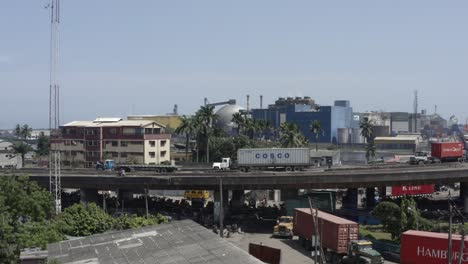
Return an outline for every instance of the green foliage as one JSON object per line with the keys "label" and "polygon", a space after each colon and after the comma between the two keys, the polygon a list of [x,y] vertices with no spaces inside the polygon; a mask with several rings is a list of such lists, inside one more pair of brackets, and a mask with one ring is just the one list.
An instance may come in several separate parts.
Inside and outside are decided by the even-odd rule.
{"label": "green foliage", "polygon": [[7,176],[2,176],[0,182],[0,259],[6,263],[15,263],[19,256],[19,249],[26,247],[40,247],[44,248],[50,242],[55,242],[63,238],[57,231],[56,226],[51,221],[50,217],[53,213],[53,207],[52,198],[49,192],[39,187],[35,182],[29,181],[27,177]]}
{"label": "green foliage", "polygon": [[315,135],[315,143],[316,151],[318,151],[318,139],[320,134],[324,135],[324,131],[321,127],[321,124],[319,120],[313,120],[309,126],[310,131]]}
{"label": "green foliage", "polygon": [[64,212],[60,215],[58,220],[60,224],[61,230],[64,234],[72,236],[88,236],[93,234],[100,233],[110,230],[114,224],[114,219],[95,204],[94,203],[90,203],[86,206],[80,203],[81,204],[76,204],[70,207],[66,208]]}
{"label": "green foliage", "polygon": [[115,219],[114,226],[113,228],[117,230],[129,229],[134,228],[138,228],[150,225],[165,223],[166,220],[162,215],[159,214],[155,215],[151,215],[148,217],[144,217],[133,215],[124,215],[119,217]]}
{"label": "green foliage", "polygon": [[29,152],[33,150],[31,146],[28,144],[24,142],[21,141],[16,143],[12,146],[14,152],[21,155],[22,161],[22,166],[24,166],[24,163],[25,155]]}
{"label": "green foliage", "polygon": [[393,240],[394,239],[399,236],[400,232],[401,232],[400,227],[400,220],[401,214],[399,206],[392,202],[385,201],[380,203],[372,210],[371,214],[378,218],[382,223],[384,230],[391,234]]}
{"label": "green foliage", "polygon": [[410,230],[416,230],[416,229],[429,231],[432,230],[432,223],[428,220],[422,217],[417,209],[417,205],[413,198],[409,198],[403,197],[400,206],[393,202],[389,202],[387,201],[379,203],[374,209],[371,214],[375,216],[381,221],[383,225],[383,229],[388,232],[392,235],[392,239],[397,239],[401,233]]}
{"label": "green foliage", "polygon": [[280,139],[282,147],[288,148],[301,147],[307,145],[307,142],[296,124],[292,123],[286,123],[286,122],[281,124],[280,129]]}
{"label": "green foliage", "polygon": [[49,154],[49,137],[44,134],[44,132],[41,132],[38,138],[37,146],[37,150],[36,153],[40,156],[45,156]]}
{"label": "green foliage", "polygon": [[32,129],[29,125],[25,124],[22,126],[19,124],[17,124],[14,130],[14,133],[16,137],[24,139],[27,139],[31,137]]}

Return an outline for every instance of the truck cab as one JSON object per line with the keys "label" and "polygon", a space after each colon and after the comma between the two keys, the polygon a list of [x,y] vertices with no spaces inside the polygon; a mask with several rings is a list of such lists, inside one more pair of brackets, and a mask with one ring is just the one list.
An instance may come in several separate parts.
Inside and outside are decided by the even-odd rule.
{"label": "truck cab", "polygon": [[217,170],[227,170],[231,168],[232,163],[230,158],[222,158],[222,161],[220,162],[214,162],[212,165],[212,169]]}
{"label": "truck cab", "polygon": [[273,236],[278,237],[286,237],[291,239],[294,236],[293,231],[293,217],[289,216],[282,216],[278,218],[276,227],[275,225],[273,231]]}
{"label": "truck cab", "polygon": [[363,240],[357,240],[349,242],[349,251],[348,256],[344,258],[343,263],[361,263],[376,264],[380,264],[385,263],[380,253],[373,249],[371,241]]}
{"label": "truck cab", "polygon": [[409,163],[414,165],[417,164],[425,164],[432,163],[432,158],[427,154],[429,153],[425,152],[419,151],[420,152],[415,152],[414,155],[410,157]]}

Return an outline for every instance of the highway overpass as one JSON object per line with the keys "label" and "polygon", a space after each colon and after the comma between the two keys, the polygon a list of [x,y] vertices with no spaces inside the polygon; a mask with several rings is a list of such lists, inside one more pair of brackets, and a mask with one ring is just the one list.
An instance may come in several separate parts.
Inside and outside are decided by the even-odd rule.
{"label": "highway overpass", "polygon": [[[440,164],[415,166],[373,167],[346,169],[338,169],[326,171],[320,170],[311,170],[299,172],[289,172],[255,171],[247,173],[224,171],[183,171],[165,174],[156,174],[148,172],[128,173],[123,177],[118,175],[114,172],[103,172],[91,170],[63,170],[61,181],[63,188],[77,188],[106,190],[123,189],[184,190],[189,189],[218,190],[221,178],[224,189],[232,190],[302,189],[317,188],[348,188],[429,184],[444,184],[454,182],[468,182],[468,164],[458,163]],[[0,175],[27,175],[33,180],[45,187],[49,187],[49,175],[47,170],[16,170],[14,171],[0,171]]]}

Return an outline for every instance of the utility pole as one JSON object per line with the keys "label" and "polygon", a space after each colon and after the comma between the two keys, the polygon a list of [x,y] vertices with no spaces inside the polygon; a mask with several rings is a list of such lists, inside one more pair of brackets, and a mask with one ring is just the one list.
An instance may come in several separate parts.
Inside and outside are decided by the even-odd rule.
{"label": "utility pole", "polygon": [[149,216],[148,201],[148,190],[146,187],[144,191],[145,193],[145,201],[146,215],[147,219]]}
{"label": "utility pole", "polygon": [[461,236],[460,247],[460,251],[458,257],[458,264],[462,264],[463,254],[464,245],[465,237],[465,229],[464,225],[465,223],[463,215],[460,214],[460,215],[462,219]]}
{"label": "utility pole", "polygon": [[220,231],[220,237],[223,238],[223,220],[224,216],[223,203],[223,192],[222,181],[222,177],[219,177],[219,181],[220,199],[220,209],[219,213]]}
{"label": "utility pole", "polygon": [[449,207],[449,226],[448,241],[448,245],[447,262],[448,264],[452,264],[452,205],[450,202],[450,191],[449,194],[449,201],[448,199]]}
{"label": "utility pole", "polygon": [[49,190],[55,198],[55,210],[56,214],[61,213],[61,159],[60,144],[62,143],[61,138],[61,133],[59,129],[60,123],[60,90],[58,80],[59,42],[60,7],[60,0],[51,0],[51,4],[48,6],[51,10],[51,25],[50,48],[50,74],[49,97],[49,124],[50,140],[49,163]]}

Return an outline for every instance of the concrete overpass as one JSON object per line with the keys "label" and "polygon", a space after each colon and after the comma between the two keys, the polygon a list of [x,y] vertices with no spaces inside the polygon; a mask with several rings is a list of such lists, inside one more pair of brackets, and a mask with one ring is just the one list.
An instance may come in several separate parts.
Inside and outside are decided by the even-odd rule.
{"label": "concrete overpass", "polygon": [[[339,169],[327,171],[314,170],[299,172],[285,172],[255,171],[246,173],[223,171],[184,171],[162,175],[146,172],[127,173],[125,177],[119,176],[113,172],[99,172],[92,170],[63,170],[62,175],[62,188],[88,188],[104,190],[123,189],[184,190],[188,189],[211,190],[217,190],[221,179],[224,188],[232,190],[298,189],[321,188],[350,188],[384,186],[431,184],[443,184],[455,182],[468,182],[468,164],[451,163],[446,164],[415,166],[388,167],[384,168],[377,167],[348,169]],[[0,175],[14,174],[19,175],[27,175],[33,180],[45,187],[49,186],[49,176],[47,170],[17,170],[15,171],[0,171]]]}
{"label": "concrete overpass", "polygon": [[[237,192],[236,197],[240,197],[243,190],[282,190],[283,199],[297,195],[297,189],[344,188],[348,189],[348,196],[353,198],[350,204],[356,204],[357,198],[357,187],[376,187],[406,185],[461,183],[460,197],[468,204],[468,181],[468,164],[457,163],[414,166],[397,166],[350,168],[325,171],[318,169],[299,172],[290,172],[254,171],[247,173],[224,171],[191,170],[165,174],[157,174],[149,172],[142,172],[128,173],[125,177],[119,176],[114,172],[104,172],[92,170],[64,170],[62,174],[62,188],[82,189],[82,197],[95,197],[98,190],[142,190],[146,189],[155,190],[215,190],[215,199],[219,196],[220,180],[224,191],[229,190]],[[47,170],[17,170],[15,171],[0,171],[0,175],[27,175],[33,180],[45,187],[49,187],[49,176]],[[373,195],[373,188],[369,188],[369,194]]]}

